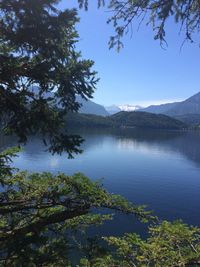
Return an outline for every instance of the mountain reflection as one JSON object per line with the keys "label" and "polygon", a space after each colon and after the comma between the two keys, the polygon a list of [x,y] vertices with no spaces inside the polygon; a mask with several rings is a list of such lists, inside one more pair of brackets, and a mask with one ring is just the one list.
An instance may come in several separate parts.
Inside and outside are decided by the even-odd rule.
{"label": "mountain reflection", "polygon": [[161,131],[134,131],[130,132],[126,132],[120,134],[122,135],[116,137],[118,140],[118,147],[129,150],[138,150],[149,153],[153,153],[157,152],[162,153],[178,153],[185,157],[189,160],[193,161],[197,166],[200,166],[200,132],[173,132],[167,131],[169,132]]}
{"label": "mountain reflection", "polygon": [[[84,155],[90,151],[96,150],[100,149],[108,143],[113,143],[117,142],[117,146],[119,149],[128,151],[135,150],[140,151],[146,153],[178,153],[185,157],[189,160],[194,162],[200,168],[200,132],[190,131],[192,132],[174,131],[143,130],[123,129],[118,130],[116,129],[105,129],[101,130],[97,129],[83,129],[81,130],[76,130],[75,132],[81,135],[86,141],[82,144],[82,148],[84,151]],[[57,166],[60,158],[60,156],[54,155],[53,157],[47,152],[45,153],[46,148],[40,139],[36,137],[31,137],[26,145],[23,149],[22,156],[30,160],[38,157],[38,154],[42,153],[43,156],[43,160],[50,160],[50,164],[53,166]],[[13,138],[7,138],[0,134],[0,151],[8,147],[16,145],[16,140]],[[82,155],[75,156],[75,158],[80,160]],[[64,154],[64,156],[68,156]]]}
{"label": "mountain reflection", "polygon": [[183,131],[176,131],[142,130],[127,130],[129,129],[121,130],[115,130],[117,129],[100,132],[88,132],[86,129],[83,135],[86,140],[83,149],[87,151],[87,149],[91,149],[91,147],[96,146],[103,144],[103,140],[107,137],[114,138],[117,142],[118,148],[129,151],[132,150],[137,150],[150,153],[154,153],[158,152],[163,153],[178,153],[185,157],[189,160],[193,161],[197,166],[200,166],[200,132],[196,131],[185,132]]}

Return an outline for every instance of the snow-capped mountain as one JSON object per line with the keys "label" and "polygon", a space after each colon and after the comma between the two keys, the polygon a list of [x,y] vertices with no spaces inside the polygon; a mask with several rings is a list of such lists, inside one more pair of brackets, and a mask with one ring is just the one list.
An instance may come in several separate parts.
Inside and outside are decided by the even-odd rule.
{"label": "snow-capped mountain", "polygon": [[142,108],[140,107],[142,106],[136,105],[124,104],[126,105],[118,105],[119,109],[122,111],[135,111]]}
{"label": "snow-capped mountain", "polygon": [[131,111],[135,111],[141,109],[141,106],[137,105],[123,104],[125,105],[114,105],[107,107],[104,108],[110,113],[108,114],[112,114],[110,115],[117,113],[121,111],[126,111],[130,112]]}

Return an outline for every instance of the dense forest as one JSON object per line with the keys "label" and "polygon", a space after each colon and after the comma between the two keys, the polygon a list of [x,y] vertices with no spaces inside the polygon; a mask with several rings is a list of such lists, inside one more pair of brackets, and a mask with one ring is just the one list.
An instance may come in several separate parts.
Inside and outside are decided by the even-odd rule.
{"label": "dense forest", "polygon": [[179,130],[188,128],[186,124],[178,120],[165,115],[159,114],[155,114],[144,112],[127,112],[123,111],[116,114],[106,117],[89,114],[71,113],[66,118],[67,126],[76,127],[98,127],[96,128],[102,127],[104,128],[109,127],[113,127],[120,128],[118,127],[129,128],[135,128],[158,129],[164,129]]}

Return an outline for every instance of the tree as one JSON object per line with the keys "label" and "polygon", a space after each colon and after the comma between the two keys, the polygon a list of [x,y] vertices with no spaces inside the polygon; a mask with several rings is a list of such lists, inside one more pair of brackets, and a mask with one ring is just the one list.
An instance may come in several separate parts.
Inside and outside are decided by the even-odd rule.
{"label": "tree", "polygon": [[[74,24],[78,21],[76,10],[69,10],[61,11],[56,8],[57,0],[1,0],[0,5],[0,94],[1,126],[5,133],[18,135],[19,142],[25,142],[30,134],[40,134],[51,153],[67,151],[70,157],[73,152],[80,152],[79,145],[82,140],[79,136],[66,134],[64,126],[66,117],[72,112],[77,112],[79,105],[76,100],[76,94],[86,99],[91,97],[97,81],[95,72],[91,70],[93,62],[89,60],[82,60],[80,53],[76,51],[76,44],[78,37]],[[0,153],[0,265],[5,266],[73,266],[67,250],[78,247],[73,238],[78,230],[102,223],[106,220],[112,219],[111,211],[135,215],[142,221],[155,221],[150,212],[145,210],[144,206],[137,206],[129,202],[120,196],[111,194],[104,189],[100,183],[93,182],[82,174],[71,176],[63,174],[53,175],[49,173],[39,173],[15,172],[10,165],[13,156],[18,152],[19,148],[14,148]],[[109,253],[108,248],[101,249],[101,245],[91,241],[92,251],[90,258],[86,258],[81,261],[80,266],[122,266],[125,257],[127,263],[127,246],[134,251],[128,251],[135,255],[135,246],[140,249],[140,244],[130,243],[126,236],[121,239],[107,239],[111,245],[125,244],[126,249],[119,260]],[[199,246],[196,246],[199,229],[182,228],[179,224],[177,241],[186,229],[184,252],[186,248],[191,255],[189,259],[184,259],[184,263],[197,261],[199,257]],[[169,230],[169,237],[174,236],[174,231]],[[106,210],[108,214],[103,216],[102,211]],[[103,259],[99,259],[99,255],[104,255]],[[139,257],[144,257],[142,250]],[[172,264],[177,263],[173,259]],[[158,243],[158,247],[163,244]]]}
{"label": "tree", "polygon": [[0,194],[1,201],[0,206],[0,262],[7,266],[26,266],[31,263],[34,266],[46,266],[51,263],[60,264],[56,266],[65,266],[69,261],[67,250],[74,243],[69,239],[72,235],[73,229],[79,229],[83,226],[97,225],[101,223],[105,220],[111,219],[111,215],[106,215],[94,214],[91,210],[95,208],[99,211],[106,208],[112,210],[135,214],[138,218],[143,219],[151,218],[148,211],[146,213],[142,207],[138,207],[128,202],[120,196],[110,194],[102,187],[100,183],[90,181],[88,178],[81,174],[77,174],[73,176],[68,176],[63,174],[59,174],[55,176],[49,173],[33,174],[29,174],[26,172],[21,172],[14,175],[5,177],[4,184]]}
{"label": "tree", "polygon": [[[91,69],[93,64],[92,60],[82,60],[80,52],[76,52],[76,43],[78,39],[78,34],[75,29],[75,24],[78,20],[76,10],[61,11],[56,8],[57,0],[1,0],[0,5],[0,94],[1,128],[7,134],[18,135],[19,143],[26,142],[29,134],[40,134],[51,153],[59,153],[66,151],[71,157],[74,152],[80,152],[79,146],[82,140],[79,136],[66,134],[65,129],[66,116],[78,110],[79,104],[76,100],[77,94],[85,99],[91,98],[97,82],[96,73]],[[94,215],[92,209],[103,209],[107,208],[137,215],[141,218],[145,218],[149,216],[142,208],[129,203],[121,197],[107,193],[100,185],[91,181],[82,174],[71,177],[62,174],[55,176],[47,173],[39,174],[30,174],[22,172],[14,172],[10,166],[11,158],[16,155],[18,148],[14,148],[0,153],[0,180],[1,184],[0,201],[0,263],[4,266],[26,266],[31,264],[35,266],[53,266],[55,263],[65,267],[69,260],[66,253],[66,244],[68,240],[64,235],[83,224],[87,225],[100,223],[111,216]]]}
{"label": "tree", "polygon": [[111,253],[101,258],[97,258],[93,259],[92,265],[86,259],[82,259],[82,266],[95,266],[95,267],[106,266],[124,267],[147,266],[165,267],[174,266],[191,266],[200,263],[200,229],[189,226],[180,221],[176,221],[172,223],[164,221],[162,223],[149,227],[149,238],[145,240],[135,233],[126,234],[122,237],[109,237],[104,239],[116,250],[114,254]]}
{"label": "tree", "polygon": [[76,10],[69,10],[61,11],[56,8],[55,4],[60,1],[54,0],[2,0],[0,4],[0,98],[1,124],[5,133],[18,135],[20,142],[26,142],[28,135],[37,132],[43,136],[45,144],[48,143],[48,147],[51,152],[58,152],[67,151],[71,157],[73,152],[80,152],[78,147],[82,140],[79,136],[68,135],[62,131],[66,115],[71,111],[77,111],[80,105],[76,100],[76,94],[86,99],[92,97],[97,81],[96,72],[92,70],[93,62],[90,60],[82,60],[80,52],[76,52],[76,43],[78,40],[78,34],[75,29],[75,25],[78,21]]}
{"label": "tree", "polygon": [[[116,46],[119,50],[123,45],[121,40],[124,34],[132,30],[133,23],[138,28],[144,21],[147,25],[151,24],[154,32],[154,39],[159,40],[162,45],[167,44],[166,37],[166,25],[169,18],[173,18],[175,22],[180,25],[180,29],[184,34],[185,37],[183,41],[189,40],[193,43],[195,34],[198,34],[200,29],[200,2],[197,0],[128,0],[124,1],[118,0],[109,0],[108,3],[108,9],[111,11],[111,15],[107,23],[113,23],[116,35],[111,37],[109,43],[110,47]],[[88,8],[88,0],[78,0],[80,7]],[[105,5],[106,1],[102,0],[98,0],[98,6]]]}

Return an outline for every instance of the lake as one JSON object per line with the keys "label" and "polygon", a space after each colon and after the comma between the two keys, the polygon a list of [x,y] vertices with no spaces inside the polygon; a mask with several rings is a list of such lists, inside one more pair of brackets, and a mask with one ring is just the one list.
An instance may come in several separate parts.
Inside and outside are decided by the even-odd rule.
{"label": "lake", "polygon": [[[84,137],[85,141],[83,145],[84,153],[76,156],[74,159],[68,159],[66,155],[59,156],[55,155],[53,156],[46,152],[42,142],[37,138],[31,138],[29,142],[24,148],[19,157],[14,160],[13,165],[21,169],[26,169],[32,172],[36,172],[49,171],[54,173],[63,172],[67,174],[72,174],[77,172],[81,172],[94,180],[103,178],[103,184],[110,192],[120,194],[136,204],[147,204],[149,209],[153,210],[156,215],[163,219],[173,220],[181,218],[184,221],[191,224],[200,226],[200,132],[192,132],[140,130],[129,129],[113,130],[115,129],[105,130],[94,129],[92,130],[82,130],[78,132]],[[119,234],[130,231],[143,231],[135,219],[129,216],[122,215],[118,215],[114,221],[106,223],[100,230],[103,234]],[[14,145],[14,140],[1,137],[0,144],[1,148]]]}

